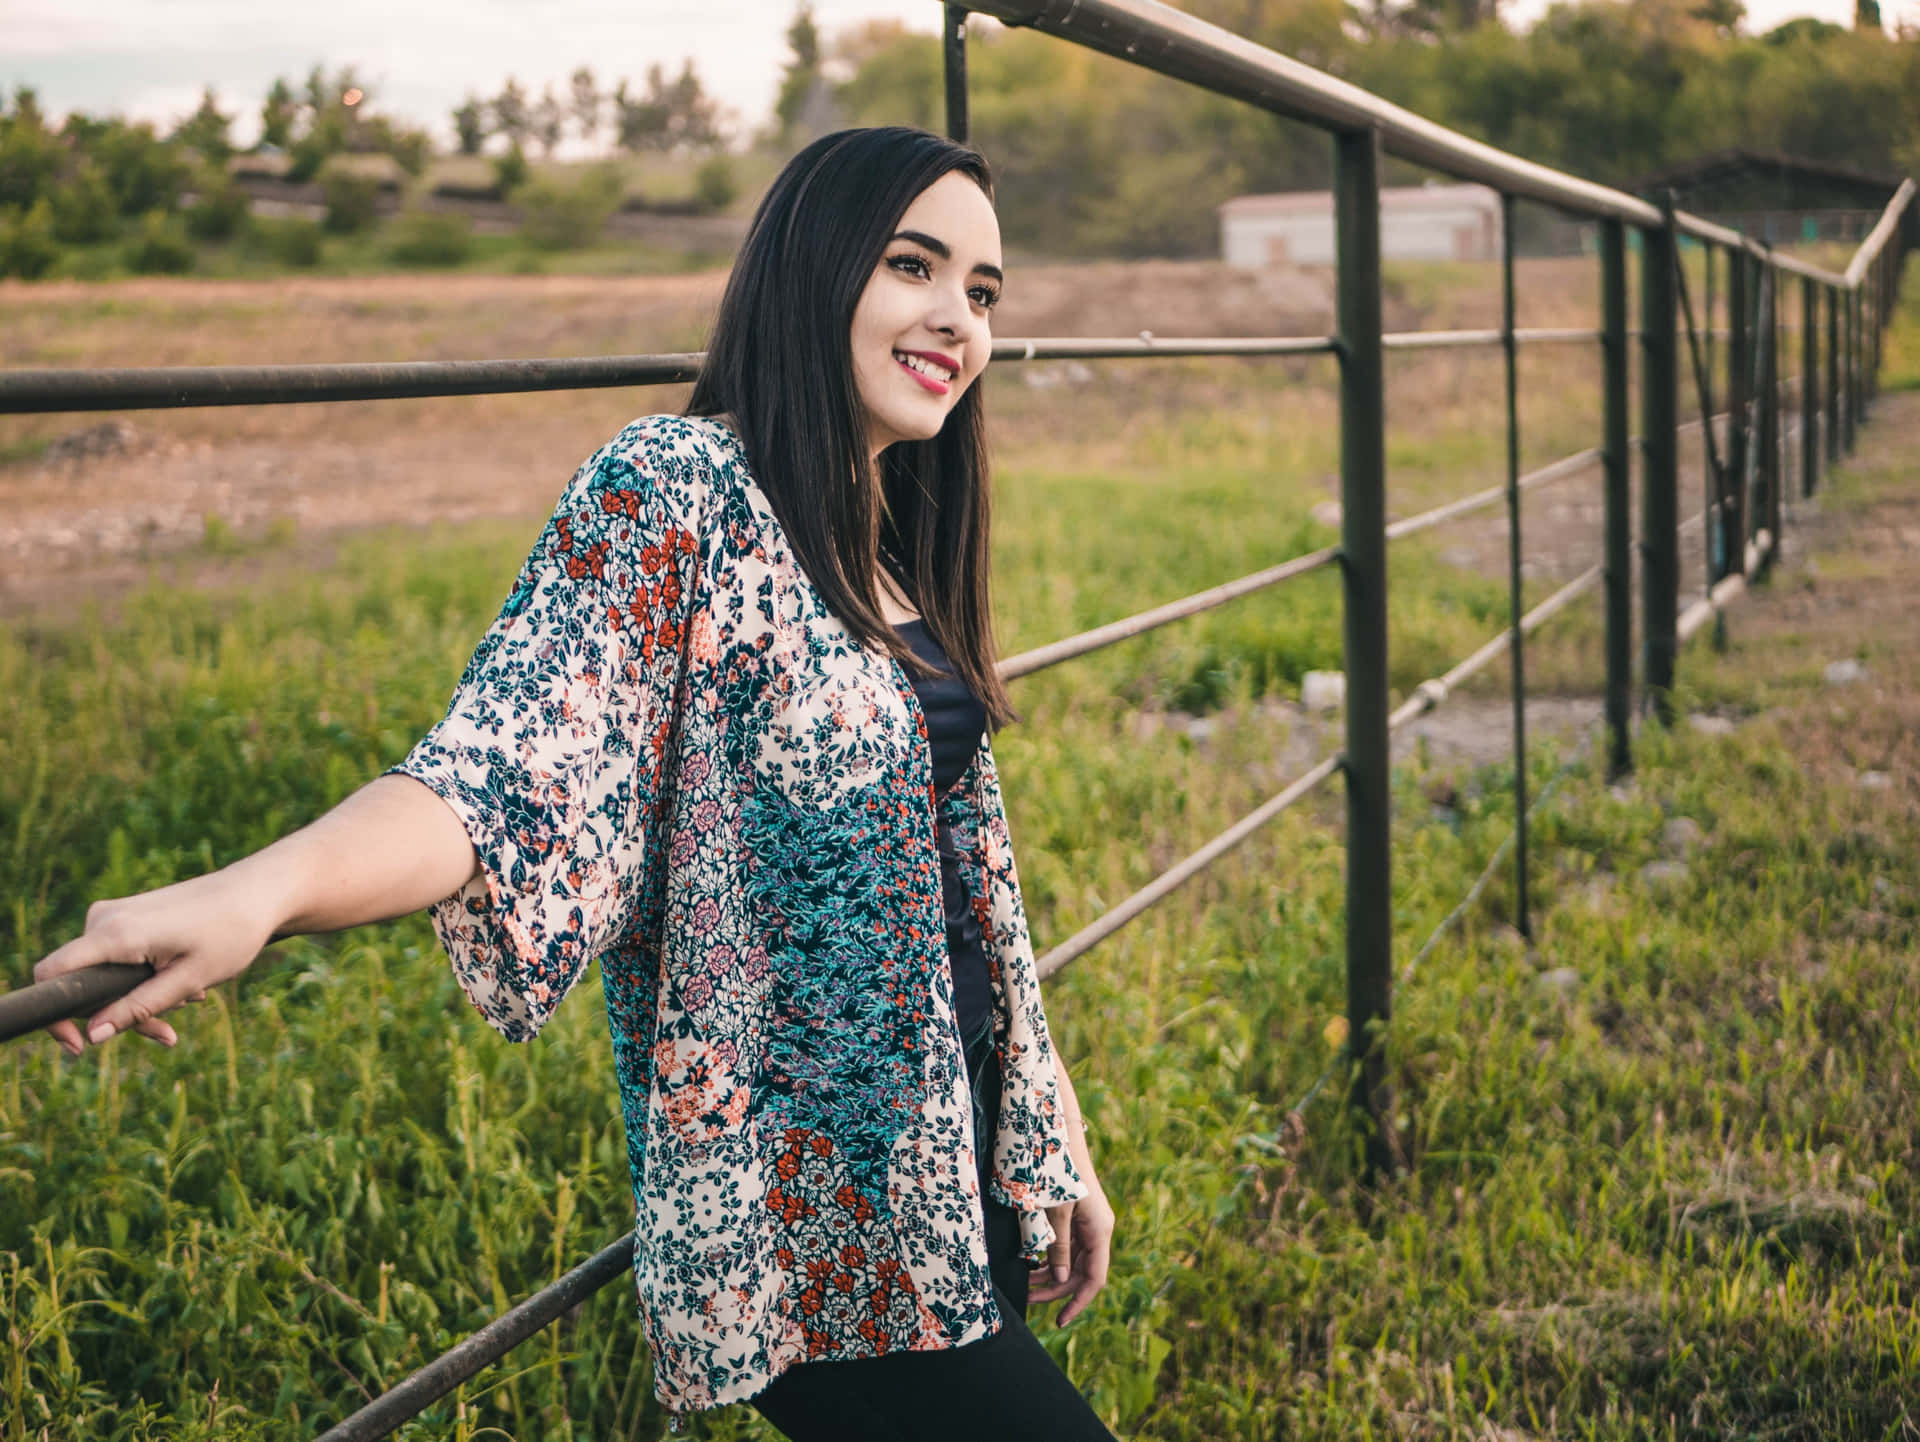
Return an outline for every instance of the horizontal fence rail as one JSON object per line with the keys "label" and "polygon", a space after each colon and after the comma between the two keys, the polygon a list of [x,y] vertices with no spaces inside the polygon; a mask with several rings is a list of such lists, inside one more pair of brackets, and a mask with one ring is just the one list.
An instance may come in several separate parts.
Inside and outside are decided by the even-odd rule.
{"label": "horizontal fence rail", "polygon": [[[1340,774],[1347,787],[1349,1060],[1357,1077],[1352,1099],[1376,1119],[1370,1161],[1391,1164],[1382,1056],[1372,1025],[1389,1019],[1391,965],[1389,736],[1451,699],[1468,680],[1510,657],[1515,746],[1515,833],[1421,951],[1423,957],[1512,849],[1519,930],[1528,931],[1524,640],[1595,590],[1604,590],[1611,767],[1630,767],[1632,521],[1637,521],[1642,607],[1641,695],[1669,720],[1676,648],[1720,617],[1777,556],[1796,453],[1800,497],[1852,446],[1870,404],[1917,195],[1911,179],[1901,185],[1842,274],[1810,264],[1721,225],[1504,153],[1153,0],[980,0],[945,7],[942,35],[949,133],[966,138],[965,40],[969,8],[1324,129],[1334,138],[1336,261],[1336,333],[1294,337],[1045,337],[996,341],[995,362],[1331,356],[1339,366],[1342,398],[1342,541],[1003,660],[1002,675],[1020,678],[1321,570],[1340,571],[1348,695],[1346,745],[1037,960],[1041,977],[1053,977]],[[0,414],[405,399],[684,383],[696,377],[702,354],[578,358],[0,372]],[[1379,152],[1494,187],[1503,197],[1503,323],[1496,329],[1387,333],[1380,324]],[[1507,467],[1505,481],[1397,521],[1386,519],[1384,356],[1445,349],[1496,349],[1506,356]],[[1507,627],[1389,709],[1386,666],[1386,545],[1506,502],[1510,605]],[[326,1432],[321,1442],[364,1442],[387,1434],[629,1270],[635,1237],[629,1232]],[[1513,205],[1520,198],[1600,221],[1601,327],[1519,328],[1514,317]],[[1602,443],[1521,474],[1516,354],[1525,345],[1597,344],[1603,364]],[[1533,489],[1601,473],[1606,558],[1521,611],[1522,498]],[[97,1008],[151,975],[149,967],[98,967],[0,996],[0,1041]],[[1702,432],[1706,492],[1702,509],[1679,521],[1678,440]],[[1708,543],[1699,598],[1679,606],[1679,540],[1699,531]],[[1678,254],[1683,236],[1706,247],[1706,297],[1696,317]],[[1626,227],[1641,239],[1640,324],[1627,325]],[[1797,375],[1779,377],[1783,324],[1798,309]],[[1640,437],[1628,426],[1630,360],[1639,358]],[[1715,316],[1715,256],[1726,262],[1725,320]],[[1698,414],[1680,420],[1681,376],[1692,380]],[[1636,508],[1629,493],[1636,458],[1642,496]],[[1799,280],[1797,308],[1784,284]]]}
{"label": "horizontal fence rail", "polygon": [[[458,361],[119,368],[19,368],[0,372],[0,414],[56,413],[417,399],[688,383],[697,376],[705,352]],[[994,341],[991,357],[1000,365],[1053,360],[1158,359],[1338,355],[1339,341],[1331,336],[1192,338],[1160,337],[1144,332],[1135,338],[1011,338]],[[1390,332],[1382,337],[1386,349],[1407,351],[1497,346],[1504,340],[1501,331]],[[1515,332],[1520,344],[1562,344],[1602,340],[1598,330],[1540,328]]]}

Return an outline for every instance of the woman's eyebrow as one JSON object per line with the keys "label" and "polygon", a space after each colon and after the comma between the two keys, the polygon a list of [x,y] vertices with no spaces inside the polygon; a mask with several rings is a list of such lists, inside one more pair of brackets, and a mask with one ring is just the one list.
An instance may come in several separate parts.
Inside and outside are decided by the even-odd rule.
{"label": "woman's eyebrow", "polygon": [[[951,249],[944,242],[923,232],[902,230],[890,238],[895,241],[904,240],[921,246],[944,260],[951,260],[952,254]],[[983,262],[973,266],[972,271],[986,276],[998,282],[1004,282],[1003,271],[997,266]]]}

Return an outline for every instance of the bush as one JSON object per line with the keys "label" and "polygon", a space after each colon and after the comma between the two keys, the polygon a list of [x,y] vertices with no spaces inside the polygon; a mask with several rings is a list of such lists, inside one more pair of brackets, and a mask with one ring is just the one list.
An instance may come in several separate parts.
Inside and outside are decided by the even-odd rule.
{"label": "bush", "polygon": [[323,244],[321,228],[316,222],[302,220],[288,220],[278,223],[268,235],[270,251],[277,260],[286,265],[298,268],[309,268],[318,264],[322,258]]}
{"label": "bush", "polygon": [[599,237],[621,198],[622,180],[617,166],[596,167],[571,187],[547,179],[528,184],[520,200],[523,216],[520,235],[532,248],[551,251],[577,249],[591,244]]}
{"label": "bush", "polygon": [[507,152],[495,159],[492,166],[496,190],[503,199],[508,198],[528,181],[530,170],[523,152],[517,142],[512,144]]}
{"label": "bush", "polygon": [[54,190],[51,197],[54,231],[60,242],[75,245],[93,244],[111,239],[117,231],[117,207],[105,175],[92,160],[82,160],[69,179]]}
{"label": "bush", "polygon": [[137,232],[126,253],[126,265],[134,272],[144,274],[181,274],[192,269],[197,257],[180,221],[163,210],[155,209],[147,212],[141,219]]}
{"label": "bush", "polygon": [[0,210],[0,276],[13,276],[30,280],[46,274],[58,260],[61,252],[55,235],[52,207],[44,197],[25,209]]}
{"label": "bush", "polygon": [[700,210],[714,212],[723,210],[735,200],[738,194],[738,185],[731,158],[724,154],[718,154],[703,162],[696,172],[694,180],[694,199]]}
{"label": "bush", "polygon": [[107,181],[122,216],[144,215],[156,209],[169,211],[176,208],[193,172],[180,147],[157,138],[149,124],[133,125],[114,118],[105,124],[92,148],[104,168]]}
{"label": "bush", "polygon": [[209,170],[203,173],[196,186],[195,203],[187,212],[186,220],[189,231],[197,240],[213,242],[229,240],[244,229],[250,219],[249,199],[245,191],[225,172]]}
{"label": "bush", "polygon": [[63,151],[58,139],[46,129],[44,121],[30,91],[22,91],[11,114],[7,112],[4,100],[0,100],[0,209],[15,207],[25,211],[51,190],[61,164]]}
{"label": "bush", "polygon": [[371,228],[377,219],[380,187],[373,179],[340,169],[333,169],[323,175],[322,182],[326,206],[324,225],[327,231],[338,234],[352,234]]}
{"label": "bush", "polygon": [[472,224],[463,216],[449,213],[414,210],[402,214],[395,222],[389,254],[395,263],[411,266],[433,267],[458,265],[467,259],[471,251]]}

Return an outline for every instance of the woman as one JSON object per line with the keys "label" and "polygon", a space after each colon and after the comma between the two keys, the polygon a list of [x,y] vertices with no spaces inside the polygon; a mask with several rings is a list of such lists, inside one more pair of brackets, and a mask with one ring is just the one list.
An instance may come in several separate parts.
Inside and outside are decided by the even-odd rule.
{"label": "woman", "polygon": [[[600,958],[636,1197],[636,1281],[660,1399],[676,1413],[748,1399],[791,1437],[1109,1436],[1024,1325],[1029,1257],[1051,1267],[1031,1296],[1076,1315],[1103,1285],[1113,1218],[1094,1177],[1072,1088],[1048,1038],[986,726],[1011,714],[993,665],[987,591],[987,495],[979,388],[1002,271],[988,169],[978,154],[927,133],[891,127],[826,136],[796,156],[764,199],[734,270],[687,416],[643,417],[586,462],[573,479],[439,722],[400,765],[297,834],[209,876],[90,909],[85,933],[40,963],[38,978],[105,961],[149,960],[157,975],[89,1022],[94,1044],[129,1028],[173,1045],[164,1011],[240,973],[272,936],[335,930],[428,907],[465,991],[509,1040],[535,1034],[592,958]],[[52,1030],[77,1055],[81,1030],[69,1021]]]}

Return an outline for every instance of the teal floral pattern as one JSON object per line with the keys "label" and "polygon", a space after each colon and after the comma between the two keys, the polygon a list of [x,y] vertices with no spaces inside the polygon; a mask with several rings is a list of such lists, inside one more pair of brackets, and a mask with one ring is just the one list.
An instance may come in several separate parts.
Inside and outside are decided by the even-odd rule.
{"label": "teal floral pattern", "polygon": [[[852,639],[804,576],[730,428],[715,420],[660,416],[635,421],[577,472],[460,681],[447,715],[396,769],[430,786],[461,818],[481,862],[476,878],[431,914],[471,1002],[510,1041],[532,1038],[595,957],[602,972],[636,1203],[635,1280],[661,1401],[679,1411],[749,1398],[798,1361],[957,1346],[996,1331],[971,1136],[971,1102],[951,1003],[925,723],[902,668]],[[1068,1156],[1052,1056],[992,752],[984,737],[968,773],[939,801],[956,836],[988,948],[1005,1093],[989,1187],[1024,1215],[1026,1244],[1036,1256],[1052,1238],[1043,1209],[1085,1194]]]}

